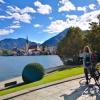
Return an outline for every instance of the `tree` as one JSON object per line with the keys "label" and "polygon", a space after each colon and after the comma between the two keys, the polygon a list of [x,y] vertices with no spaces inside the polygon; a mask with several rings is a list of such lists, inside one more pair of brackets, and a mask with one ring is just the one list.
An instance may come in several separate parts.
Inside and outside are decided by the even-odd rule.
{"label": "tree", "polygon": [[59,42],[58,47],[58,54],[62,56],[64,56],[64,55],[68,57],[70,57],[77,56],[79,53],[80,49],[84,48],[83,47],[83,38],[81,33],[82,33],[81,29],[77,27],[76,28],[72,27],[70,28],[69,29],[69,30],[66,36]]}
{"label": "tree", "polygon": [[2,56],[3,55],[7,56],[9,54],[8,51],[9,50],[3,50],[2,52]]}
{"label": "tree", "polygon": [[87,36],[88,42],[93,50],[99,52],[100,50],[100,16],[99,14],[98,21],[99,19],[99,24],[95,22],[90,23],[90,31],[87,35],[86,38]]}
{"label": "tree", "polygon": [[99,27],[100,25],[100,13],[97,17],[99,21]]}
{"label": "tree", "polygon": [[90,46],[93,51],[96,51],[97,55],[97,61],[100,61],[100,13],[97,17],[98,21],[98,23],[95,22],[91,22],[90,25],[90,29],[88,33],[85,38],[85,39]]}

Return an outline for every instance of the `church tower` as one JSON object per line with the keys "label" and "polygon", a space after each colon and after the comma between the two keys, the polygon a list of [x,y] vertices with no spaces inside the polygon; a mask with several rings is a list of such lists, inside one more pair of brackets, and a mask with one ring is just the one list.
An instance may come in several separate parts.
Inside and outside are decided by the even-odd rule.
{"label": "church tower", "polygon": [[29,44],[28,35],[26,38],[25,50],[25,54],[28,55]]}

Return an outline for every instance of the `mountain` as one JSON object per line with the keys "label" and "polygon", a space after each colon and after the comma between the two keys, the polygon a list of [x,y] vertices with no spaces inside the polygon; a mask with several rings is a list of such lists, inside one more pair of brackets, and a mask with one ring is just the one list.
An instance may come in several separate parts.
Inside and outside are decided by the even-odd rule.
{"label": "mountain", "polygon": [[53,37],[49,39],[42,44],[44,46],[56,46],[59,41],[63,38],[64,38],[67,33],[68,29],[65,29],[64,31]]}
{"label": "mountain", "polygon": [[[24,48],[27,40],[23,38],[13,39],[9,38],[11,39],[5,39],[0,41],[0,49],[11,49],[15,47],[20,48]],[[37,44],[37,43],[29,41],[28,40],[29,44],[33,44],[33,45]]]}

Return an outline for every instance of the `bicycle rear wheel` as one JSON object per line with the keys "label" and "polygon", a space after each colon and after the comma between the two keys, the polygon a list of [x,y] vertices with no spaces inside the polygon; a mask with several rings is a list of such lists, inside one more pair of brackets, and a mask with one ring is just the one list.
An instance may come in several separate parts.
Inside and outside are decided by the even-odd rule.
{"label": "bicycle rear wheel", "polygon": [[94,77],[95,83],[99,88],[100,90],[100,72],[96,70],[94,73]]}

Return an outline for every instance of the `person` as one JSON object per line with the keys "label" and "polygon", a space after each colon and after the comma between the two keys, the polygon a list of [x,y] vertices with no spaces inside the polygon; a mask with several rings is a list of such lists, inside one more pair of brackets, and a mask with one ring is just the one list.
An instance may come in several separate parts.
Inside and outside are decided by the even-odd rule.
{"label": "person", "polygon": [[96,68],[97,60],[97,56],[95,51],[93,51],[91,56],[91,60],[93,68]]}
{"label": "person", "polygon": [[83,63],[85,76],[86,80],[86,84],[88,84],[88,78],[89,80],[88,76],[88,72],[90,71],[88,71],[91,65],[91,57],[92,53],[89,47],[90,46],[85,46],[83,50]]}

